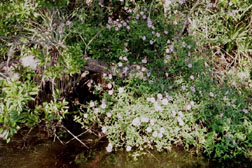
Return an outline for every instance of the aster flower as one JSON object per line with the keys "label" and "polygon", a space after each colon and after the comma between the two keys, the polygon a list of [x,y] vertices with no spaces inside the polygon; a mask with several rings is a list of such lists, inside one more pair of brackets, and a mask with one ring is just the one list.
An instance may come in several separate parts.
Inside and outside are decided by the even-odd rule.
{"label": "aster flower", "polygon": [[146,130],[148,133],[152,132],[152,128],[151,127],[147,127]]}
{"label": "aster flower", "polygon": [[107,115],[108,119],[109,118],[112,116],[110,112],[108,112]]}
{"label": "aster flower", "polygon": [[158,99],[162,99],[163,98],[162,94],[158,93],[160,94],[157,95]]}
{"label": "aster flower", "polygon": [[158,135],[157,131],[154,131],[152,135],[153,137],[157,137]]}
{"label": "aster flower", "polygon": [[165,128],[163,127],[160,128],[160,133],[164,133],[165,132]]}
{"label": "aster flower", "polygon": [[145,57],[141,62],[144,64],[148,63],[147,62],[147,59]]}
{"label": "aster flower", "polygon": [[108,89],[111,89],[112,88],[112,84],[110,83],[108,83],[107,86]]}
{"label": "aster flower", "polygon": [[85,112],[83,116],[86,120],[88,118],[88,114],[86,113]]}
{"label": "aster flower", "polygon": [[158,133],[158,137],[161,138],[163,137],[163,135],[160,131],[160,133]]}
{"label": "aster flower", "polygon": [[113,93],[113,90],[109,90],[108,93],[110,95],[114,94]]}
{"label": "aster flower", "polygon": [[183,126],[184,125],[184,121],[180,118],[176,119],[178,120],[180,126]]}
{"label": "aster flower", "polygon": [[141,122],[145,123],[149,122],[149,119],[146,117],[141,117]]}
{"label": "aster flower", "polygon": [[92,100],[90,103],[90,107],[94,107],[95,105],[95,104]]}
{"label": "aster flower", "polygon": [[128,61],[128,59],[125,55],[123,58],[124,61]]}
{"label": "aster flower", "polygon": [[244,108],[242,111],[246,114],[248,114],[248,110]]}
{"label": "aster flower", "polygon": [[191,110],[192,106],[191,108],[191,104],[187,105],[186,109],[189,110]]}
{"label": "aster flower", "polygon": [[102,133],[106,134],[107,132],[107,128],[106,127],[102,127]]}
{"label": "aster flower", "polygon": [[141,122],[139,118],[135,118],[132,122],[132,125],[135,126],[140,126]]}
{"label": "aster flower", "polygon": [[146,40],[146,36],[144,36],[143,35],[142,40]]}
{"label": "aster flower", "polygon": [[104,102],[101,104],[101,108],[105,109],[106,108],[106,104]]}
{"label": "aster flower", "polygon": [[148,42],[152,45],[154,42],[151,40]]}
{"label": "aster flower", "polygon": [[182,46],[185,47],[186,47],[186,43],[184,42],[182,42]]}
{"label": "aster flower", "polygon": [[155,122],[155,120],[151,119],[150,121],[150,125],[154,126]]}
{"label": "aster flower", "polygon": [[131,151],[132,147],[131,146],[127,146],[126,149],[127,152]]}
{"label": "aster flower", "polygon": [[190,77],[191,80],[194,80],[194,76],[192,74]]}
{"label": "aster flower", "polygon": [[112,150],[113,146],[110,142],[106,148],[106,151],[110,153],[111,151],[112,153]]}
{"label": "aster flower", "polygon": [[67,26],[69,26],[73,23],[72,22],[68,20],[66,23]]}
{"label": "aster flower", "polygon": [[124,89],[121,87],[118,89],[119,94],[120,93],[122,93]]}
{"label": "aster flower", "polygon": [[212,97],[216,96],[213,94],[215,93],[210,92],[209,95]]}

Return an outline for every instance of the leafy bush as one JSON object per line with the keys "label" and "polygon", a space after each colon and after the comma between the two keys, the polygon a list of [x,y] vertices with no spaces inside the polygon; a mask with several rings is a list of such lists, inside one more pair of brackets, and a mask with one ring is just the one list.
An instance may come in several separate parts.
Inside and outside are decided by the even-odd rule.
{"label": "leafy bush", "polygon": [[[242,156],[251,157],[252,139],[251,131],[252,127],[251,117],[251,79],[249,79],[249,61],[244,69],[236,69],[225,76],[220,76],[221,71],[214,66],[208,50],[219,51],[217,55],[229,62],[223,71],[234,65],[242,54],[249,59],[251,39],[248,23],[251,5],[249,0],[243,1],[237,1],[233,0],[228,4],[226,0],[222,0],[215,4],[210,4],[208,0],[200,1],[167,1],[165,5],[161,1],[135,2],[127,1],[99,2],[95,0],[88,3],[61,1],[55,2],[61,4],[59,9],[53,8],[53,2],[40,1],[40,5],[49,7],[39,9],[38,18],[34,17],[26,10],[37,11],[37,6],[25,9],[24,16],[18,19],[31,19],[26,24],[24,36],[15,46],[14,58],[9,59],[19,58],[36,62],[37,66],[19,66],[21,77],[17,80],[10,80],[5,74],[0,73],[5,79],[1,79],[0,108],[0,137],[9,140],[20,127],[27,126],[32,127],[43,122],[56,136],[57,127],[65,128],[69,132],[66,127],[61,127],[67,114],[84,129],[97,134],[100,138],[106,136],[109,142],[107,148],[108,152],[124,147],[127,151],[148,149],[169,150],[172,145],[182,146],[188,150],[194,148],[196,153],[204,153],[209,157],[221,160],[230,159]],[[104,74],[82,73],[85,62],[85,57],[102,60],[106,63],[111,74]],[[68,94],[55,84],[67,75],[79,78],[69,84],[71,88]],[[33,101],[35,95],[42,96],[38,91],[44,92],[50,96],[48,100],[43,99],[32,108],[28,108],[29,101]],[[241,75],[245,84],[232,84],[240,81],[240,77],[232,79],[236,74],[242,73],[246,68],[246,75]],[[90,98],[76,97],[82,96],[88,92],[95,97]],[[4,29],[4,35],[10,34],[9,27]],[[84,93],[77,93],[79,88],[85,88]],[[239,65],[244,65],[247,61],[241,61]],[[11,1],[15,6],[18,1]],[[1,3],[1,8],[8,3]],[[4,15],[7,11],[3,11],[0,16]],[[45,89],[45,83],[50,85]],[[230,61],[226,57],[233,57]]]}

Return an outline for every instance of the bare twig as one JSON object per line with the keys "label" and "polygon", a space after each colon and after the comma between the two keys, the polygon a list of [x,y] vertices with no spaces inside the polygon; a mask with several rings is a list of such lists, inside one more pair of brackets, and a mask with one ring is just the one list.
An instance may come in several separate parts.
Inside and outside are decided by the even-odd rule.
{"label": "bare twig", "polygon": [[150,18],[152,8],[154,1],[155,0],[152,0],[149,11],[148,18]]}
{"label": "bare twig", "polygon": [[[97,34],[92,37],[92,38],[87,44],[85,43],[86,44],[85,51],[85,55],[87,55],[87,49],[88,47],[92,42],[104,29],[104,28],[100,30],[96,33]],[[82,38],[81,35],[80,37]]]}
{"label": "bare twig", "polygon": [[[75,137],[79,137],[83,135],[89,131],[90,130],[85,130],[87,131],[80,133],[82,134],[80,134]],[[71,139],[64,144],[67,144],[74,140],[76,138],[73,138]]]}
{"label": "bare twig", "polygon": [[79,142],[85,147],[89,149],[89,147],[84,143],[76,136],[64,126],[62,124],[61,127],[65,129],[68,133],[74,137],[74,139],[75,139]]}
{"label": "bare twig", "polygon": [[[194,10],[198,5],[202,4],[202,2],[199,2],[202,0],[197,0],[196,2],[189,12],[186,17],[186,22],[188,22],[188,20]],[[184,24],[178,36],[178,39],[180,39],[186,27],[186,24]]]}

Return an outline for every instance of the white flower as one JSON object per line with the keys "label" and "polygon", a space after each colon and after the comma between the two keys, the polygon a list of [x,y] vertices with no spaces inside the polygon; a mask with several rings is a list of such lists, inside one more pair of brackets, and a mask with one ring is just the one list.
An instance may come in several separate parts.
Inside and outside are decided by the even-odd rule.
{"label": "white flower", "polygon": [[102,103],[101,106],[101,108],[105,109],[106,108],[106,104],[104,103]]}
{"label": "white flower", "polygon": [[164,135],[160,132],[158,135],[159,138],[162,138],[163,136]]}
{"label": "white flower", "polygon": [[95,114],[98,114],[99,113],[99,109],[97,108],[95,108],[94,111]]}
{"label": "white flower", "polygon": [[191,110],[191,104],[187,105],[186,109],[189,110]]}
{"label": "white flower", "polygon": [[114,94],[113,93],[113,90],[109,90],[108,93],[110,95]]}
{"label": "white flower", "polygon": [[162,112],[163,110],[163,108],[159,105],[156,103],[154,105],[155,111]]}
{"label": "white flower", "polygon": [[107,86],[108,89],[111,89],[112,88],[112,84],[108,83]]}
{"label": "white flower", "polygon": [[102,127],[102,131],[105,135],[107,132],[107,128],[106,127]]}
{"label": "white flower", "polygon": [[125,55],[123,58],[124,61],[128,61],[128,59]]}
{"label": "white flower", "polygon": [[188,67],[191,68],[192,68],[192,64],[188,64]]}
{"label": "white flower", "polygon": [[168,47],[166,50],[166,53],[170,53],[170,49]]}
{"label": "white flower", "polygon": [[132,122],[132,125],[136,126],[140,126],[141,122],[140,122],[139,118],[135,118]]}
{"label": "white flower", "polygon": [[142,67],[141,71],[144,72],[146,71],[146,68],[144,67]]}
{"label": "white flower", "polygon": [[160,133],[164,133],[165,131],[164,127],[161,127],[160,129]]}
{"label": "white flower", "polygon": [[119,89],[118,87],[118,92],[121,93],[125,90],[121,87]]}
{"label": "white flower", "polygon": [[87,86],[90,88],[92,85],[92,83],[90,82],[88,82]]}
{"label": "white flower", "polygon": [[184,124],[183,120],[179,117],[177,119],[179,123],[180,126],[183,126]]}
{"label": "white flower", "polygon": [[158,135],[157,131],[154,131],[152,135],[154,136],[152,137],[157,137]]}
{"label": "white flower", "polygon": [[163,31],[165,32],[163,33],[167,35],[168,33],[168,31]]}
{"label": "white flower", "polygon": [[184,117],[184,115],[181,110],[180,112],[179,110],[178,114],[180,117]]}
{"label": "white flower", "polygon": [[112,79],[112,74],[109,74],[109,79]]}
{"label": "white flower", "polygon": [[194,80],[194,76],[192,74],[190,77],[191,80]]}
{"label": "white flower", "polygon": [[127,146],[126,149],[127,152],[131,151],[132,147],[131,146]]}
{"label": "white flower", "polygon": [[28,65],[31,69],[35,70],[39,62],[40,61],[34,58],[36,57],[32,56],[26,56],[28,57],[24,57],[20,59],[21,63],[24,67],[28,67]]}
{"label": "white flower", "polygon": [[143,35],[142,40],[146,40],[146,36],[144,36]]}
{"label": "white flower", "polygon": [[84,118],[88,118],[88,114],[85,113],[83,116]]}
{"label": "white flower", "polygon": [[112,150],[113,146],[110,142],[106,148],[107,153],[108,152],[112,152]]}
{"label": "white flower", "polygon": [[142,63],[145,64],[147,63],[147,59],[146,58],[142,60]]}
{"label": "white flower", "polygon": [[155,124],[155,120],[151,119],[150,122],[151,125],[153,126]]}
{"label": "white flower", "polygon": [[176,111],[173,110],[172,113],[172,117],[175,117],[176,115]]}
{"label": "white flower", "polygon": [[162,94],[158,93],[160,94],[157,95],[158,99],[162,99],[163,98]]}
{"label": "white flower", "polygon": [[210,92],[209,95],[212,97],[216,96],[213,94],[215,93]]}
{"label": "white flower", "polygon": [[192,101],[190,102],[191,106],[194,106],[195,102],[194,104],[194,101]]}
{"label": "white flower", "polygon": [[109,111],[107,114],[108,119],[109,118],[111,117],[111,113]]}
{"label": "white flower", "polygon": [[244,108],[242,111],[246,114],[248,114],[248,110]]}
{"label": "white flower", "polygon": [[162,101],[163,106],[164,105],[168,105],[168,99],[166,98],[165,97]]}
{"label": "white flower", "polygon": [[90,103],[90,107],[94,107],[95,105],[95,104],[92,100]]}
{"label": "white flower", "polygon": [[123,64],[120,62],[118,64],[119,67],[122,67]]}
{"label": "white flower", "polygon": [[182,42],[182,46],[185,47],[186,47],[186,43],[184,42]]}
{"label": "white flower", "polygon": [[141,117],[141,122],[145,123],[149,122],[149,119],[146,117]]}
{"label": "white flower", "polygon": [[117,114],[118,119],[121,119],[122,118],[120,114]]}
{"label": "white flower", "polygon": [[152,132],[152,128],[151,127],[147,127],[146,130],[148,133]]}

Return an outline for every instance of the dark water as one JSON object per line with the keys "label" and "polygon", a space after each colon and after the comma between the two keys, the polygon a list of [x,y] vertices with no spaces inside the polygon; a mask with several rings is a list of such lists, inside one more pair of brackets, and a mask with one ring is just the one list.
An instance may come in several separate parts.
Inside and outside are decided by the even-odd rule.
{"label": "dark water", "polygon": [[[170,152],[162,152],[162,153],[150,151],[146,151],[144,155],[140,156],[136,161],[134,158],[138,153],[127,152],[122,150],[117,152],[107,153],[105,150],[106,142],[97,144],[90,143],[91,149],[88,150],[76,142],[71,143],[67,145],[63,145],[58,142],[52,142],[52,140],[42,140],[26,144],[22,141],[18,140],[13,140],[11,143],[7,144],[0,142],[0,168],[73,168],[111,168],[196,168],[219,167],[229,167],[231,166],[226,166],[220,163],[216,164],[209,161],[203,157],[197,157],[180,149],[174,149]],[[249,165],[237,164],[233,167],[250,167]],[[23,147],[28,146],[30,147]]]}

